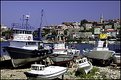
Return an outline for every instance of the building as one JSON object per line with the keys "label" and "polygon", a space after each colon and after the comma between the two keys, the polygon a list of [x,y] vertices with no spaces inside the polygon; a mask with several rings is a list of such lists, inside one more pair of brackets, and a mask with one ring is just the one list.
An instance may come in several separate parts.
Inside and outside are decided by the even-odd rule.
{"label": "building", "polygon": [[105,31],[108,35],[109,37],[116,38],[117,32],[116,30],[112,29],[105,29]]}
{"label": "building", "polygon": [[84,23],[83,25],[85,29],[86,30],[90,30],[93,26],[92,22],[86,22],[88,23]]}
{"label": "building", "polygon": [[121,26],[119,22],[115,22],[117,23],[114,23],[114,29],[116,30],[120,28]]}
{"label": "building", "polygon": [[79,28],[80,24],[79,22],[64,22],[63,21],[62,26],[64,30],[67,29],[72,28],[77,29],[81,28],[80,27]]}
{"label": "building", "polygon": [[100,18],[100,23],[104,23],[104,20],[103,13]]}
{"label": "building", "polygon": [[114,25],[109,24],[105,24],[104,29],[109,29],[114,28],[112,26]]}

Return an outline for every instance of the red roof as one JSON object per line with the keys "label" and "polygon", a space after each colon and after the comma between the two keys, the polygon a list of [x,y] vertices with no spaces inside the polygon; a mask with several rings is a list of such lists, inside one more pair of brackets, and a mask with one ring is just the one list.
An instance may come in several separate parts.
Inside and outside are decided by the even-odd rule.
{"label": "red roof", "polygon": [[106,29],[106,31],[110,32],[114,32],[116,30],[112,29]]}

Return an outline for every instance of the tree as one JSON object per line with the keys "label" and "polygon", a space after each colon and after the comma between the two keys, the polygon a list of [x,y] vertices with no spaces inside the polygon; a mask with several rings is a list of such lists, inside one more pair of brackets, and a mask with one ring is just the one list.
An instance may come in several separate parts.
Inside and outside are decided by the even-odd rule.
{"label": "tree", "polygon": [[68,33],[68,29],[64,30],[64,35],[67,35]]}
{"label": "tree", "polygon": [[52,29],[51,34],[52,32],[52,36],[54,36],[54,41],[55,39],[56,38],[58,34],[56,30],[54,29]]}
{"label": "tree", "polygon": [[5,36],[6,39],[10,39],[13,33],[12,29],[8,29],[8,30],[2,33],[2,36]]}
{"label": "tree", "polygon": [[50,33],[50,29],[43,29],[42,31],[42,33],[43,31],[42,36],[44,36]]}
{"label": "tree", "polygon": [[82,20],[81,21],[81,26],[85,23],[89,22],[85,19],[84,19]]}
{"label": "tree", "polygon": [[96,26],[97,24],[97,22],[93,22],[93,26]]}

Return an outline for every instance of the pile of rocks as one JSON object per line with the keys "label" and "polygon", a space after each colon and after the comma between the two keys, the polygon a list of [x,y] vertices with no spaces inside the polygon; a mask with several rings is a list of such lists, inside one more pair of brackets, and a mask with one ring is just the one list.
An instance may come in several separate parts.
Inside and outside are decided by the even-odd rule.
{"label": "pile of rocks", "polygon": [[[116,68],[118,67],[114,68],[110,67],[111,66],[103,67],[99,67],[95,66],[93,67],[99,68],[99,71],[95,73],[96,74],[92,76],[94,80],[95,79],[120,79],[120,68]],[[29,68],[25,68],[27,69],[1,69],[1,79],[27,79],[27,78],[24,73],[25,72],[29,70]],[[67,72],[64,76],[64,79],[69,80],[70,79],[74,79],[72,80],[77,79],[86,79],[82,77],[76,77],[75,74],[76,68],[72,67],[74,68],[69,68]],[[61,77],[60,78],[61,80]]]}
{"label": "pile of rocks", "polygon": [[25,75],[24,76],[24,72],[30,70],[28,69],[2,69],[1,72],[1,79],[27,79]]}
{"label": "pile of rocks", "polygon": [[[112,68],[114,67],[109,66],[105,67],[101,67],[93,66],[99,69],[99,71],[94,74],[96,75],[91,76],[93,80],[94,79],[120,79],[121,78],[120,75],[120,68],[118,67]],[[65,75],[64,79],[92,79],[87,77],[87,78],[80,77],[76,77],[75,74],[75,70],[77,69],[71,69],[71,67]],[[90,73],[89,72],[89,74],[90,74]]]}
{"label": "pile of rocks", "polygon": [[107,67],[98,67],[100,71],[97,75],[98,75],[98,77],[105,79],[120,79],[121,78],[120,75],[120,68],[118,67],[112,68],[114,67],[109,66]]}

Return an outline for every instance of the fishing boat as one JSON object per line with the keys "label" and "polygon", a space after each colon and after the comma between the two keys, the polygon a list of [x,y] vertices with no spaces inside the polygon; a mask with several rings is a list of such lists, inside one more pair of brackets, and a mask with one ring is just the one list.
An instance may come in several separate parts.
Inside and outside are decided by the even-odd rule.
{"label": "fishing boat", "polygon": [[78,68],[79,70],[79,68],[83,68],[85,73],[87,74],[93,67],[92,63],[89,61],[88,61],[86,57],[81,58],[83,59],[76,60],[76,61]]}
{"label": "fishing boat", "polygon": [[95,42],[96,47],[91,50],[83,50],[83,52],[84,56],[89,57],[87,58],[91,59],[91,61],[99,61],[104,65],[110,65],[112,63],[113,57],[115,53],[115,51],[109,50],[108,45],[108,37],[107,33],[103,30],[101,34],[99,34],[99,40],[95,41],[96,43]]}
{"label": "fishing boat", "polygon": [[[45,55],[48,54],[49,50],[42,48],[43,44],[43,42],[39,41],[35,41],[33,40],[33,36],[30,31],[27,31],[23,29],[14,29],[13,31],[14,35],[13,36],[13,40],[9,41],[10,45],[10,46],[3,47],[5,51],[7,51],[9,55],[11,58],[12,63],[13,67],[16,67],[21,66],[29,62],[36,61],[37,61],[47,56]],[[25,34],[21,32],[26,32]],[[15,31],[16,33],[16,34],[14,33]],[[26,34],[27,33],[29,34]]]}
{"label": "fishing boat", "polygon": [[[33,40],[33,38],[32,31],[28,29],[27,30],[28,26],[27,25],[29,24],[26,24],[26,29],[24,28],[22,28],[14,26],[13,25],[12,32],[11,40],[9,40],[10,45],[8,46],[3,47],[5,52],[6,50],[11,58],[11,60],[13,67],[16,67],[24,65],[27,63],[35,61],[38,61],[42,59],[43,58],[45,58],[48,53],[49,50],[48,49],[44,49],[43,46],[43,42],[41,41],[37,41]],[[25,20],[27,20],[26,23],[28,22],[28,17],[29,16],[25,16],[27,17]]]}
{"label": "fishing boat", "polygon": [[54,43],[53,46],[53,53],[49,56],[55,64],[58,64],[56,65],[61,64],[68,63],[68,62],[73,60],[75,56],[76,57],[80,55],[80,50],[74,49],[69,49],[66,45],[65,47],[65,43]]}
{"label": "fishing boat", "polygon": [[45,65],[37,64],[32,64],[31,66],[31,70],[23,73],[27,76],[28,79],[53,79],[57,78],[62,75],[63,75],[67,72],[67,68],[66,67],[54,66],[48,66],[46,67]]}
{"label": "fishing boat", "polygon": [[109,44],[105,41],[98,41],[97,45],[98,43],[97,47],[96,47],[91,50],[83,50],[83,55],[89,58],[93,61],[95,60],[99,60],[102,64],[110,64],[112,60],[113,56],[115,52],[116,51],[109,50],[108,45]]}

